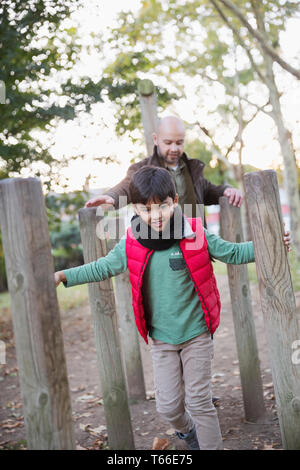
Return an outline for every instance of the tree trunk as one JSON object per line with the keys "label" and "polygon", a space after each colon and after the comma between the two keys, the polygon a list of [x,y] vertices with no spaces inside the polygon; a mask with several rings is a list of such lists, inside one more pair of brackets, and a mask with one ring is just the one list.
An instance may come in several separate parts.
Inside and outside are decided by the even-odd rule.
{"label": "tree trunk", "polygon": [[[285,126],[282,114],[279,94],[275,80],[273,69],[273,59],[266,53],[264,49],[261,49],[261,54],[263,55],[266,69],[265,83],[269,90],[269,96],[272,107],[272,116],[277,128],[279,141],[284,162],[284,171],[283,175],[284,181],[284,186],[287,193],[290,210],[291,232],[296,253],[298,260],[300,260],[300,202],[298,189],[297,170],[295,155],[290,133]],[[256,19],[258,31],[266,38],[266,33],[263,14],[260,10],[256,0],[252,0],[251,3]]]}

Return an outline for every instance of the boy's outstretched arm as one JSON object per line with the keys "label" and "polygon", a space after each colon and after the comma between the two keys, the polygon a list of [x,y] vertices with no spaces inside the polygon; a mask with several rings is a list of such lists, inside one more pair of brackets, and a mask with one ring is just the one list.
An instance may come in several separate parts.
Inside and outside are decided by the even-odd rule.
{"label": "boy's outstretched arm", "polygon": [[104,257],[100,258],[97,260],[77,267],[66,269],[62,271],[58,271],[54,273],[54,277],[57,287],[62,281],[65,287],[71,287],[76,285],[94,282],[98,282],[117,275],[127,270],[127,259],[126,255],[125,238],[122,238],[118,244]]}
{"label": "boy's outstretched arm", "polygon": [[[204,227],[205,236],[207,240],[209,253],[215,258],[227,264],[243,264],[253,262],[255,262],[254,249],[253,242],[251,241],[247,242],[235,243],[223,240],[222,238],[216,235],[211,233],[206,229]],[[283,242],[290,252],[290,236],[288,231],[285,231],[283,238]]]}

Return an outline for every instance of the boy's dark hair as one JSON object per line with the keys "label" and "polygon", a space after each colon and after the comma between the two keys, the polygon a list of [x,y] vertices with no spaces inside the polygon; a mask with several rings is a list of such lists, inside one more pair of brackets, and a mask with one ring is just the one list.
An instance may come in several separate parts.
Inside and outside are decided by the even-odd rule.
{"label": "boy's dark hair", "polygon": [[163,202],[169,195],[174,200],[176,193],[175,185],[171,176],[167,169],[150,165],[142,167],[133,174],[129,187],[131,202],[134,203],[146,204],[150,200]]}

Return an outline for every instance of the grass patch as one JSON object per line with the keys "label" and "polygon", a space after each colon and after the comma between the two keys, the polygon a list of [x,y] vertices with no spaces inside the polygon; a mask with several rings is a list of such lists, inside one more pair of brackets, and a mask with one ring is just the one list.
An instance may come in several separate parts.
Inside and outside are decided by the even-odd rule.
{"label": "grass patch", "polygon": [[[227,275],[227,264],[222,262],[218,260],[211,264],[213,264],[214,273],[220,275]],[[254,282],[256,283],[258,282],[257,278],[256,269],[255,263],[248,263],[247,268],[248,268],[248,272],[249,280]]]}
{"label": "grass patch", "polygon": [[62,283],[57,287],[57,293],[60,310],[63,312],[65,312],[69,310],[80,306],[88,301],[88,284],[84,284],[67,288],[66,289]]}
{"label": "grass patch", "polygon": [[[57,289],[57,293],[60,311],[64,313],[70,309],[78,307],[88,301],[88,284],[84,284],[68,288],[65,288],[61,282]],[[8,292],[0,293],[0,320],[5,321],[9,319],[10,313],[10,296]]]}

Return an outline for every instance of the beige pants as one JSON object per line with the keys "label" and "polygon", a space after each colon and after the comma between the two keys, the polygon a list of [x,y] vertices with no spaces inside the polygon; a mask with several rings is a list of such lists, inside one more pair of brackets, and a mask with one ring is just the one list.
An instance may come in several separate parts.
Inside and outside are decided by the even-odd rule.
{"label": "beige pants", "polygon": [[168,423],[177,431],[184,433],[189,432],[195,423],[198,441],[201,450],[223,449],[223,445],[217,412],[212,402],[212,396],[210,383],[211,379],[211,361],[213,357],[213,341],[208,332],[178,345],[169,344],[151,338],[151,346],[154,374],[156,405],[157,410]]}

